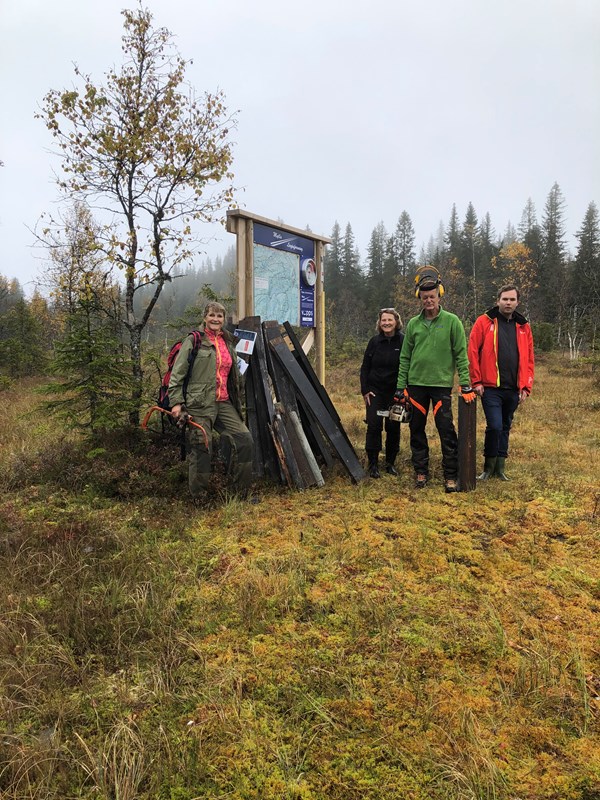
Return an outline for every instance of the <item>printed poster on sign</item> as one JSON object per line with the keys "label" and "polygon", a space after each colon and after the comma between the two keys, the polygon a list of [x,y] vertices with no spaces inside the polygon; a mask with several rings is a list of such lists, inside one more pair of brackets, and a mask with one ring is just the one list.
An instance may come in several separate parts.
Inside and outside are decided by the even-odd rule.
{"label": "printed poster on sign", "polygon": [[255,223],[253,227],[254,234],[253,251],[254,273],[254,304],[255,314],[266,320],[276,320],[281,323],[287,321],[292,325],[304,327],[315,327],[315,287],[317,275],[316,270],[314,241],[284,231],[273,227]]}

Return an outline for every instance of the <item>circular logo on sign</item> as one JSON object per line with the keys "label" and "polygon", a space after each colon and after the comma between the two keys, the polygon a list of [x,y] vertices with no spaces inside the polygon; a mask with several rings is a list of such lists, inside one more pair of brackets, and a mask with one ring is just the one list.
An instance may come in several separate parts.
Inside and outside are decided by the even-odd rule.
{"label": "circular logo on sign", "polygon": [[313,259],[304,259],[301,265],[301,272],[302,278],[305,284],[310,287],[314,286],[316,282],[317,278],[317,274],[316,265]]}

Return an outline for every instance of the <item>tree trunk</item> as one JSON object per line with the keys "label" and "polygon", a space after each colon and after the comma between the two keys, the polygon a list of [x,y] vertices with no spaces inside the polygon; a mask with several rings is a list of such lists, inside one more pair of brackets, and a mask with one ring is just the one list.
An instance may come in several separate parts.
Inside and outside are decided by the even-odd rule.
{"label": "tree trunk", "polygon": [[130,350],[132,363],[133,383],[133,387],[131,396],[132,406],[129,415],[129,419],[132,426],[138,427],[140,418],[140,406],[142,395],[143,372],[141,362],[141,333],[142,329],[140,325],[134,325],[129,328],[130,340]]}

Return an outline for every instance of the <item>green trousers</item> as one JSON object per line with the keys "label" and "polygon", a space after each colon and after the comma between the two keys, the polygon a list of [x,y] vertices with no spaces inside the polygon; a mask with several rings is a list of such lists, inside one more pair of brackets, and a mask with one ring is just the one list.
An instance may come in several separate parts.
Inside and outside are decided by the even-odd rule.
{"label": "green trousers", "polygon": [[189,487],[192,497],[199,498],[206,492],[210,481],[212,454],[212,434],[214,430],[220,434],[223,445],[223,450],[227,455],[227,472],[236,488],[243,490],[251,485],[252,477],[252,450],[253,444],[251,434],[230,401],[217,402],[217,413],[215,417],[203,417],[201,413],[195,413],[193,408],[188,409],[194,420],[206,430],[208,447],[201,430],[190,426],[190,452],[188,457],[189,469]]}

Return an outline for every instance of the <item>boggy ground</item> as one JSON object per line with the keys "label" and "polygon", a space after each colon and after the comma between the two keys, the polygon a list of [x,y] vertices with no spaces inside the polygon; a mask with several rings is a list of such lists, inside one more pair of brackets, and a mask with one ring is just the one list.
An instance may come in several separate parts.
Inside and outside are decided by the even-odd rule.
{"label": "boggy ground", "polygon": [[[415,491],[404,436],[399,476],[354,485],[341,473],[328,477],[325,487],[300,493],[260,486],[257,505],[231,498],[204,509],[189,504],[177,454],[124,438],[90,451],[35,410],[37,399],[26,385],[4,394],[5,424],[0,432],[0,710],[0,795],[7,800],[97,798],[109,800],[220,798],[274,800],[432,800],[472,798],[487,800],[598,800],[600,796],[600,684],[599,629],[600,409],[598,381],[591,368],[554,359],[539,365],[534,394],[515,419],[509,483],[490,482],[471,493],[444,495],[435,432],[431,437],[435,474],[427,490]],[[361,453],[364,430],[355,363],[329,371],[328,387],[350,435]]]}

